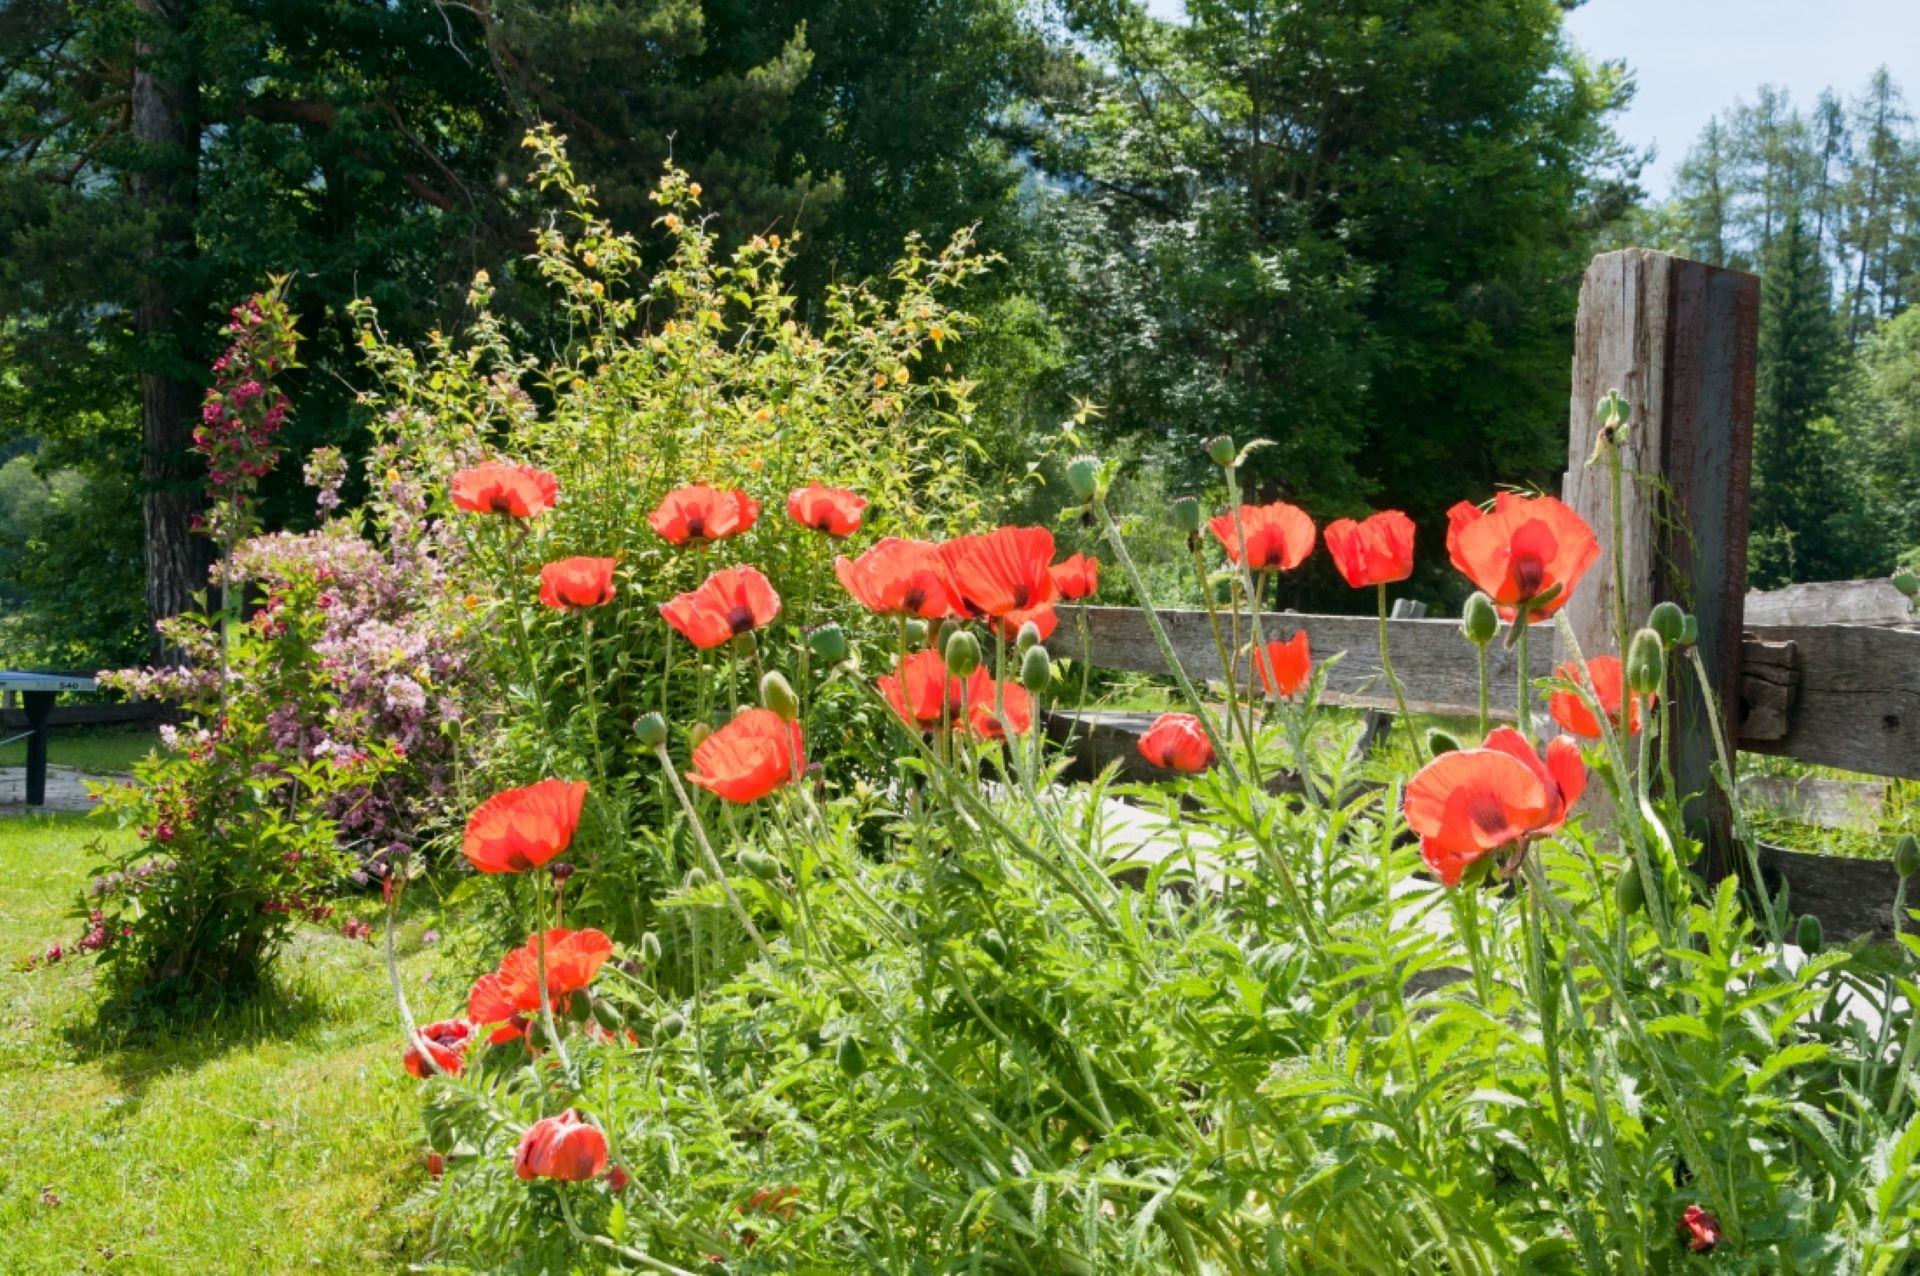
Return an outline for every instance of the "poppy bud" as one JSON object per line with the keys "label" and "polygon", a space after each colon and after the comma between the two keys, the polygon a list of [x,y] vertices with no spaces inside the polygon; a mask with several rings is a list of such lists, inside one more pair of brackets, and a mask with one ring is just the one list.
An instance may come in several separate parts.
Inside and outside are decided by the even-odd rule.
{"label": "poppy bud", "polygon": [[1629,688],[1637,695],[1650,696],[1658,693],[1664,684],[1666,670],[1664,649],[1660,635],[1651,629],[1641,629],[1633,636],[1629,648],[1626,671]]}
{"label": "poppy bud", "polygon": [[683,888],[690,891],[697,890],[706,884],[709,879],[705,870],[697,865],[688,869],[683,878]]}
{"label": "poppy bud", "polygon": [[1898,875],[1904,879],[1920,874],[1920,842],[1910,833],[1901,837],[1896,844],[1893,860]]}
{"label": "poppy bud", "polygon": [[1916,594],[1920,594],[1920,575],[1910,568],[1902,568],[1895,572],[1892,578],[1892,583],[1897,590],[1909,599],[1913,599]]}
{"label": "poppy bud", "polygon": [[641,716],[634,724],[635,734],[642,746],[652,749],[662,745],[667,741],[668,729],[663,716],[657,712],[650,712]]}
{"label": "poppy bud", "polygon": [[969,631],[963,629],[951,635],[944,652],[948,672],[954,676],[963,678],[969,676],[980,667],[982,655],[978,639]]}
{"label": "poppy bud", "polygon": [[656,933],[650,930],[642,935],[639,946],[643,962],[656,965],[660,962],[662,954],[662,947],[660,939]]}
{"label": "poppy bud", "polygon": [[1100,464],[1097,458],[1083,455],[1071,459],[1066,468],[1066,477],[1069,487],[1077,498],[1084,501],[1092,500],[1097,493]]}
{"label": "poppy bud", "polygon": [[1432,756],[1458,751],[1461,747],[1459,740],[1451,734],[1441,730],[1435,729],[1429,731],[1427,738],[1428,752]]}
{"label": "poppy bud", "polygon": [[1040,632],[1036,623],[1029,621],[1022,624],[1017,633],[1015,643],[1016,650],[1024,653],[1036,646],[1040,641]]}
{"label": "poppy bud", "polygon": [[926,642],[929,632],[928,624],[923,620],[914,618],[908,620],[905,627],[906,637],[909,645],[918,645]]}
{"label": "poppy bud", "polygon": [[1670,647],[1678,643],[1686,618],[1684,611],[1676,604],[1670,601],[1663,601],[1652,609],[1648,617],[1648,627],[1654,631],[1665,645]]}
{"label": "poppy bud", "polygon": [[1796,942],[1807,956],[1817,955],[1821,950],[1823,942],[1823,930],[1819,917],[1812,915],[1803,915],[1798,920],[1796,928]]}
{"label": "poppy bud", "polygon": [[685,1032],[686,1020],[677,1013],[669,1013],[658,1020],[653,1029],[653,1037],[656,1043],[675,1040]]}
{"label": "poppy bud", "polygon": [[776,670],[765,673],[760,681],[760,692],[762,704],[788,722],[797,720],[799,713],[799,703],[797,695],[788,680]]}
{"label": "poppy bud", "polygon": [[1636,863],[1629,861],[1622,868],[1615,882],[1615,902],[1622,916],[1629,916],[1641,909],[1645,903],[1644,885]]}
{"label": "poppy bud", "polygon": [[840,1037],[836,1053],[836,1062],[842,1072],[850,1078],[856,1078],[863,1074],[867,1066],[863,1050],[857,1037],[851,1034]]}
{"label": "poppy bud", "polygon": [[1483,592],[1476,591],[1467,600],[1462,613],[1462,633],[1476,646],[1484,646],[1491,642],[1498,632],[1499,618],[1491,598]]}
{"label": "poppy bud", "polygon": [[1008,963],[1010,952],[1004,937],[996,930],[986,930],[979,934],[977,942],[982,952],[997,964],[1005,967]]}
{"label": "poppy bud", "polygon": [[848,652],[848,643],[844,632],[839,625],[829,623],[814,629],[808,636],[808,645],[812,653],[826,664],[833,665],[845,660]]}
{"label": "poppy bud", "polygon": [[1692,647],[1698,640],[1698,618],[1689,613],[1684,617],[1680,635],[1677,641],[1677,645],[1683,647]]}
{"label": "poppy bud", "polygon": [[1053,679],[1050,655],[1044,647],[1036,645],[1028,649],[1023,658],[1021,673],[1021,681],[1028,691],[1037,695],[1045,692]]}
{"label": "poppy bud", "polygon": [[696,748],[712,735],[714,728],[710,723],[695,723],[688,731],[688,743],[690,748]]}
{"label": "poppy bud", "polygon": [[763,852],[747,849],[738,852],[735,857],[741,868],[754,877],[761,880],[773,880],[779,876],[780,868],[778,861]]}
{"label": "poppy bud", "polygon": [[591,1012],[596,1023],[609,1032],[618,1032],[624,1025],[624,1017],[611,1001],[600,997],[594,997],[591,1002]]}
{"label": "poppy bud", "polygon": [[1172,508],[1174,522],[1178,530],[1191,536],[1199,533],[1202,523],[1201,509],[1198,500],[1191,496],[1183,496],[1174,502]]}
{"label": "poppy bud", "polygon": [[1234,464],[1236,449],[1233,441],[1230,436],[1222,435],[1209,439],[1205,445],[1206,456],[1215,464],[1223,468],[1229,468]]}

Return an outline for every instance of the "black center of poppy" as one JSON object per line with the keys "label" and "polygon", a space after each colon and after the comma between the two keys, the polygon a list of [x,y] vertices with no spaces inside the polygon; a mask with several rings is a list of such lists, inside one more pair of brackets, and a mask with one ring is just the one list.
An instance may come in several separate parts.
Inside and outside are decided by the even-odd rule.
{"label": "black center of poppy", "polygon": [[705,538],[706,532],[704,518],[698,515],[688,516],[687,525],[687,533],[690,538]]}
{"label": "black center of poppy", "polygon": [[730,610],[728,617],[728,622],[733,634],[737,636],[750,630],[755,626],[751,611],[744,605],[737,605]]}
{"label": "black center of poppy", "polygon": [[916,586],[908,589],[903,598],[903,603],[906,610],[916,612],[920,610],[925,602],[925,590]]}
{"label": "black center of poppy", "polygon": [[1019,583],[1014,586],[1013,592],[1016,608],[1026,608],[1031,593],[1026,583]]}
{"label": "black center of poppy", "polygon": [[1490,836],[1504,833],[1508,827],[1507,815],[1504,806],[1493,793],[1482,792],[1473,795],[1468,802],[1468,814],[1473,823],[1484,833]]}
{"label": "black center of poppy", "polygon": [[511,499],[504,493],[496,493],[489,500],[489,508],[491,512],[498,514],[508,514],[512,512]]}
{"label": "black center of poppy", "polygon": [[1522,597],[1533,597],[1539,593],[1545,576],[1545,564],[1537,554],[1523,553],[1515,556],[1512,565],[1514,579]]}

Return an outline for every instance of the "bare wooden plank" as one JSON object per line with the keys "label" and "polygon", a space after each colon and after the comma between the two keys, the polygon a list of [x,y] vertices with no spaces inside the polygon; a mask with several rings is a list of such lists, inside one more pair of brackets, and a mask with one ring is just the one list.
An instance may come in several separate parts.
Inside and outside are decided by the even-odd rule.
{"label": "bare wooden plank", "polygon": [[[1588,520],[1604,544],[1625,549],[1625,598],[1618,598],[1609,560],[1598,562],[1565,611],[1585,654],[1618,653],[1617,609],[1636,627],[1656,601],[1674,600],[1697,616],[1708,687],[1724,706],[1739,701],[1759,289],[1756,277],[1641,248],[1598,255],[1584,276],[1576,324],[1565,500]],[[1730,809],[1710,775],[1715,749],[1699,696],[1679,695],[1670,747],[1676,783],[1681,793],[1704,795],[1688,811],[1689,822],[1708,844],[1709,872],[1724,872],[1731,844]],[[1628,475],[1619,527],[1614,524],[1607,467],[1587,464],[1597,438],[1596,403],[1616,387],[1631,405],[1631,423],[1622,454]]]}
{"label": "bare wooden plank", "polygon": [[1914,622],[1908,600],[1886,579],[1802,583],[1770,591],[1749,591],[1744,603],[1746,625],[1808,625],[1831,624],[1903,625]]}
{"label": "bare wooden plank", "polygon": [[[1809,915],[1818,917],[1829,942],[1842,942],[1861,935],[1892,938],[1898,877],[1891,862],[1799,853],[1763,844],[1758,854],[1762,876],[1770,890],[1777,890],[1783,878],[1788,887],[1788,908],[1794,916]],[[1909,899],[1909,905],[1920,905],[1920,900]],[[1913,922],[1904,922],[1911,931]]]}
{"label": "bare wooden plank", "polygon": [[1739,777],[1738,794],[1744,809],[1816,827],[1839,830],[1870,831],[1878,828],[1884,814],[1887,792],[1886,781],[1852,781],[1809,776],[1750,774]]}
{"label": "bare wooden plank", "polygon": [[1800,681],[1785,733],[1774,739],[1741,739],[1742,748],[1870,774],[1920,778],[1920,630],[1859,625],[1753,626],[1754,637],[1766,642],[1793,642]]}
{"label": "bare wooden plank", "polygon": [[1800,676],[1797,643],[1765,641],[1750,631],[1743,640],[1740,702],[1728,708],[1736,736],[1746,748],[1759,741],[1778,741],[1786,735],[1793,706],[1797,698]]}

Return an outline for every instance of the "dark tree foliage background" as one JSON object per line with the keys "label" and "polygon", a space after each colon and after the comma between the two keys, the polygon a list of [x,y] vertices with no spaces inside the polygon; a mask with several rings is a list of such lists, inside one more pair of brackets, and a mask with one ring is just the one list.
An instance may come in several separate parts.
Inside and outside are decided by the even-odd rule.
{"label": "dark tree foliage background", "polygon": [[[1256,484],[1330,516],[1394,504],[1416,515],[1433,565],[1446,504],[1504,482],[1552,487],[1562,466],[1571,316],[1580,269],[1595,249],[1636,241],[1767,272],[1754,578],[1759,582],[1883,571],[1920,539],[1914,326],[1905,317],[1920,265],[1920,171],[1912,115],[1889,77],[1801,109],[1771,89],[1721,115],[1689,156],[1672,200],[1643,208],[1636,163],[1607,126],[1632,77],[1569,46],[1561,0],[1190,0],[1176,23],[1127,0],[209,0],[5,0],[0,23],[0,663],[111,663],[146,652],[150,616],[183,605],[181,581],[204,582],[205,546],[183,533],[198,491],[185,440],[225,306],[285,273],[309,337],[290,448],[359,440],[343,302],[370,294],[401,337],[457,322],[467,279],[484,266],[532,333],[551,320],[517,267],[534,207],[518,183],[527,126],[552,121],[616,221],[644,234],[654,216],[645,194],[667,156],[694,172],[723,236],[799,232],[801,291],[883,270],[909,230],[935,238],[970,223],[1007,261],[972,301],[987,322],[959,356],[982,387],[978,440],[1011,475],[1052,446],[1069,414],[1131,464],[1126,489],[1144,511],[1198,480],[1198,444],[1216,432],[1274,440],[1256,459]],[[308,512],[290,465],[266,496],[271,522],[297,525]],[[1350,602],[1323,575],[1300,582],[1300,600]],[[88,606],[67,605],[82,566]],[[1444,602],[1439,570],[1416,587]]]}

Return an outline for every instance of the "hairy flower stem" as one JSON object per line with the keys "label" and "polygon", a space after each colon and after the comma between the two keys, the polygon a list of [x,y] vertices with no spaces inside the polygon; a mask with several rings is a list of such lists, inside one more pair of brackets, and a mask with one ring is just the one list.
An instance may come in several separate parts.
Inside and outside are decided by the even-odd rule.
{"label": "hairy flower stem", "polygon": [[1387,589],[1385,583],[1377,585],[1379,641],[1382,668],[1393,694],[1398,714],[1412,743],[1416,765],[1424,765],[1427,759],[1424,744],[1420,737],[1414,720],[1409,711],[1401,684],[1392,667],[1389,637]]}
{"label": "hairy flower stem", "polygon": [[1700,693],[1732,817],[1734,834],[1744,853],[1753,893],[1758,896],[1770,936],[1777,951],[1784,946],[1784,920],[1777,916],[1758,863],[1757,841],[1746,822],[1734,785],[1734,772],[1721,717],[1703,659],[1697,646],[1688,649]]}
{"label": "hairy flower stem", "polygon": [[[1626,584],[1626,541],[1623,531],[1624,514],[1622,452],[1620,437],[1616,433],[1606,447],[1610,489],[1612,545],[1611,559],[1614,571],[1614,602],[1617,655],[1624,665],[1628,653],[1630,625],[1627,609],[1628,599]],[[1617,427],[1624,432],[1624,421]]]}
{"label": "hairy flower stem", "polygon": [[1483,740],[1490,731],[1490,703],[1489,652],[1487,643],[1475,643],[1478,680],[1478,737]]}
{"label": "hairy flower stem", "polygon": [[1531,744],[1536,743],[1532,709],[1532,688],[1530,650],[1530,637],[1531,621],[1526,603],[1522,601],[1511,624],[1518,627],[1514,634],[1517,662],[1516,708],[1519,728],[1525,739]]}
{"label": "hairy flower stem", "polygon": [[[1249,622],[1254,652],[1265,654],[1267,649],[1261,618],[1262,594],[1247,558],[1247,543],[1241,511],[1241,496],[1235,464],[1223,467],[1237,544],[1240,550],[1238,561],[1250,605]],[[1254,740],[1250,737],[1247,743],[1250,765],[1257,784],[1264,785],[1255,756]],[[1256,672],[1249,685],[1249,700],[1258,692],[1257,661]]]}
{"label": "hairy flower stem", "polygon": [[563,1069],[578,1089],[578,1079],[553,1015],[552,1005],[548,982],[547,949],[545,919],[537,914],[543,911],[536,903],[535,931],[534,936],[540,1015],[543,1028]]}
{"label": "hairy flower stem", "polygon": [[607,781],[607,771],[601,734],[596,682],[594,676],[592,619],[590,615],[584,617],[581,629],[583,676],[583,713],[591,744],[598,790],[604,795]]}
{"label": "hairy flower stem", "polygon": [[710,842],[703,823],[663,743],[654,747],[655,755],[668,779],[677,801],[688,820],[690,828],[708,869],[714,876],[730,906],[762,958],[772,966],[773,959],[769,946],[735,891]]}
{"label": "hairy flower stem", "polygon": [[[1230,648],[1220,622],[1218,605],[1207,577],[1205,562],[1196,540],[1190,543],[1192,558],[1220,664],[1225,690],[1229,723],[1245,739],[1252,740],[1252,707],[1247,705],[1243,719],[1237,693],[1237,657]],[[1255,662],[1257,672],[1258,662],[1257,656]]]}

